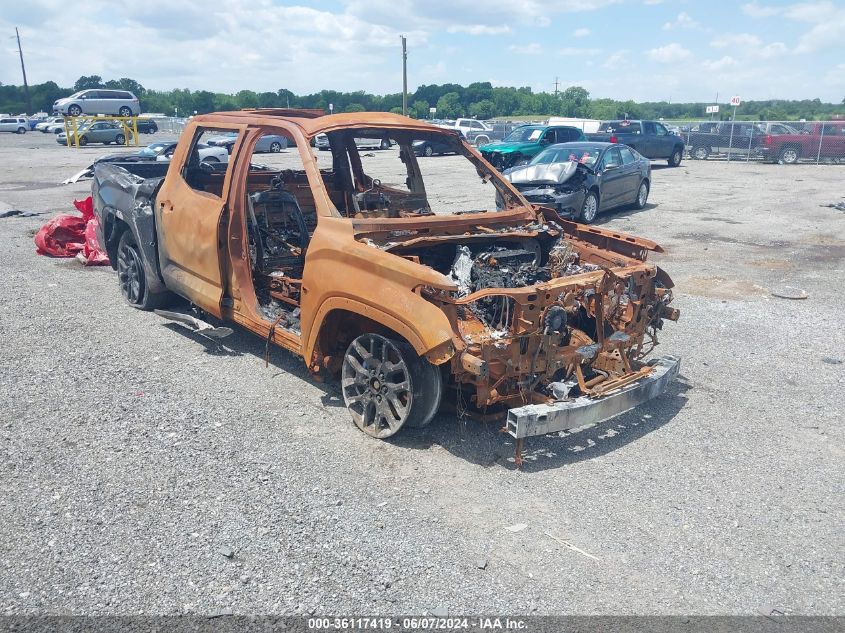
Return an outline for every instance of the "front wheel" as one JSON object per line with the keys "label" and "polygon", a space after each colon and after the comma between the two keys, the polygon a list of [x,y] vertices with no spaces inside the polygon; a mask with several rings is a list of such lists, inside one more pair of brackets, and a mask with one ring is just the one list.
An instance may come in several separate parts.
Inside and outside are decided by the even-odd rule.
{"label": "front wheel", "polygon": [[84,135],[79,138],[79,144],[80,146],[84,146],[88,144],[88,140],[86,136],[85,137]]}
{"label": "front wheel", "polygon": [[19,134],[25,134],[27,130],[23,127],[19,127],[16,132]]}
{"label": "front wheel", "polygon": [[68,109],[68,115],[73,117],[77,117],[81,115],[82,113],[81,107],[75,104],[71,105]]}
{"label": "front wheel", "polygon": [[124,145],[126,140],[124,135],[122,134],[117,134],[115,138],[115,143],[119,145]]}
{"label": "front wheel", "polygon": [[383,138],[380,144],[380,148],[381,150],[385,150],[390,149],[391,145],[390,140],[385,138],[384,140]]}
{"label": "front wheel", "polygon": [[581,211],[579,221],[585,224],[591,224],[595,219],[598,213],[598,199],[594,191],[589,191],[584,200]]}
{"label": "front wheel", "polygon": [[277,141],[270,144],[270,152],[274,153],[278,153],[282,151],[282,144]]}
{"label": "front wheel", "polygon": [[643,209],[646,205],[648,197],[649,191],[649,187],[648,182],[644,180],[640,185],[638,190],[636,199],[634,205],[635,208],[639,210]]}
{"label": "front wheel", "polygon": [[669,167],[678,167],[681,162],[683,154],[681,148],[675,148],[672,154],[668,160]]}
{"label": "front wheel", "polygon": [[431,145],[426,145],[423,152],[426,157],[429,157],[433,155],[433,149]]}
{"label": "front wheel", "polygon": [[341,374],[341,383],[344,400],[357,427],[371,437],[385,439],[397,433],[406,423],[410,426],[422,426],[430,421],[439,407],[442,390],[438,371],[437,380],[433,380],[436,369],[418,355],[407,343],[368,332],[356,338],[349,346],[344,357]]}
{"label": "front wheel", "polygon": [[202,159],[201,163],[211,164],[213,163],[215,164],[220,162],[218,158],[214,156],[209,156],[203,159]]}
{"label": "front wheel", "polygon": [[119,116],[124,117],[131,117],[132,115],[132,110],[128,106],[124,106],[119,109]]}
{"label": "front wheel", "polygon": [[485,136],[480,136],[476,138],[475,143],[475,147],[479,147],[483,145],[491,143],[490,142],[489,138]]}

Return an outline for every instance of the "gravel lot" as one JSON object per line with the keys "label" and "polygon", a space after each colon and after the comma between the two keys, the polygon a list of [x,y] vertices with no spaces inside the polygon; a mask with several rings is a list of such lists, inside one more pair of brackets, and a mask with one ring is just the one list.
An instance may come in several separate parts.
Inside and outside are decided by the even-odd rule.
{"label": "gravel lot", "polygon": [[[845,614],[843,548],[843,430],[845,359],[842,293],[845,213],[821,205],[844,199],[845,167],[684,162],[678,170],[656,165],[649,207],[599,216],[601,225],[655,239],[668,250],[657,259],[675,279],[681,321],[667,324],[659,352],[683,356],[682,378],[667,395],[613,421],[566,436],[529,439],[524,470],[513,469],[513,444],[494,427],[442,415],[425,431],[405,430],[393,441],[373,441],[353,427],[336,385],[311,382],[299,360],[276,348],[264,368],[262,340],[238,330],[219,352],[178,326],[124,306],[113,271],[35,255],[32,234],[45,219],[87,195],[88,184],[55,185],[107,149],[59,147],[50,134],[0,135],[0,211],[12,208],[49,213],[41,217],[0,219],[0,329],[2,333],[0,491],[0,614],[51,614],[299,613],[752,614],[766,604],[792,614]],[[802,302],[773,298],[769,291],[784,285],[805,289],[810,297]],[[453,157],[429,158],[448,186]]]}

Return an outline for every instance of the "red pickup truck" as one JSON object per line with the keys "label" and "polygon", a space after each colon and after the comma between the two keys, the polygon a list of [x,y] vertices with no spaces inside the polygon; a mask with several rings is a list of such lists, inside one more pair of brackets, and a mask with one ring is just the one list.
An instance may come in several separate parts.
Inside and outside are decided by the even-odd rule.
{"label": "red pickup truck", "polygon": [[806,124],[803,134],[766,135],[759,150],[765,160],[787,164],[796,164],[800,159],[835,158],[840,159],[845,158],[845,121],[826,123],[821,122]]}

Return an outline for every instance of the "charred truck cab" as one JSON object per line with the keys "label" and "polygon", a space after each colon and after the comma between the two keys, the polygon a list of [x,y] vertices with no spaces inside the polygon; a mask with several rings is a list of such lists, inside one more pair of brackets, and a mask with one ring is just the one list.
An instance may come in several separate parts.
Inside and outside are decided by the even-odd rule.
{"label": "charred truck cab", "polygon": [[[665,320],[677,320],[679,311],[671,307],[673,284],[666,273],[646,260],[649,251],[663,251],[652,241],[566,221],[552,209],[534,206],[455,132],[384,112],[324,116],[312,111],[257,110],[197,116],[188,124],[165,174],[143,178],[132,173],[133,164],[95,165],[93,188],[100,240],[118,270],[121,289],[129,304],[146,310],[162,306],[174,292],[212,316],[235,322],[303,358],[311,372],[329,371],[339,379],[344,399],[356,426],[375,438],[388,438],[404,427],[429,424],[445,398],[453,399],[458,413],[497,414],[516,441],[519,464],[523,438],[606,420],[662,393],[678,373],[680,360],[671,356],[648,360]],[[207,166],[196,159],[202,134],[222,131],[236,136],[228,164]],[[457,155],[449,158],[450,183],[427,161],[418,162],[412,147],[421,140],[450,145]],[[272,155],[278,164],[253,163],[253,147],[266,134],[283,135],[293,151]],[[368,153],[357,149],[357,138],[390,139],[391,149]],[[315,135],[326,134],[332,155],[311,150]]]}

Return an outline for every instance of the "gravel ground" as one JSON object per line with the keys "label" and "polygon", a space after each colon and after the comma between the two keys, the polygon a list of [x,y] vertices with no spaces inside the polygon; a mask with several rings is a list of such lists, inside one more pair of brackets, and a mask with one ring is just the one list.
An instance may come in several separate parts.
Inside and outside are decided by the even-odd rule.
{"label": "gravel ground", "polygon": [[[220,351],[179,327],[123,305],[113,271],[35,255],[32,234],[48,216],[0,219],[0,329],[2,333],[0,492],[0,614],[53,614],[298,613],[751,614],[764,605],[799,614],[843,614],[843,398],[845,338],[841,324],[845,213],[819,205],[843,200],[843,167],[686,162],[678,169],[656,167],[649,207],[600,216],[601,225],[655,239],[668,250],[657,259],[675,279],[681,320],[665,328],[660,352],[683,356],[682,377],[667,395],[610,422],[564,436],[529,439],[524,472],[513,469],[513,445],[493,427],[443,414],[425,431],[406,430],[393,441],[373,441],[355,429],[342,405],[337,385],[311,382],[299,360],[276,348],[264,368],[262,340],[238,330]],[[45,134],[0,135],[0,210],[67,211],[88,185],[55,186],[105,149],[67,150]],[[810,296],[801,302],[774,298],[769,293],[781,285],[802,287]],[[449,187],[451,157],[427,159]]]}

